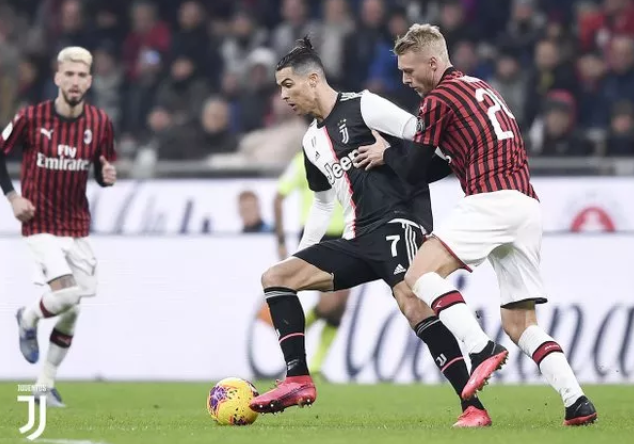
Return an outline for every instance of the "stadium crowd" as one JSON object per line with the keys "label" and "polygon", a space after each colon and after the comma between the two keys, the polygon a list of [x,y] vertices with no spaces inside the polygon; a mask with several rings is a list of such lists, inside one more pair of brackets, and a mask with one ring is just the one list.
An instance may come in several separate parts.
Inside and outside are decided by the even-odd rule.
{"label": "stadium crowd", "polygon": [[308,121],[295,115],[280,101],[273,74],[276,62],[302,35],[310,34],[320,51],[330,79],[339,89],[355,91],[367,88],[388,97],[414,113],[419,98],[403,84],[391,48],[395,36],[404,34],[412,22],[438,23],[448,42],[453,64],[466,73],[488,80],[503,96],[521,126],[531,156],[634,156],[634,0],[617,0],[193,0],[0,0],[0,124],[4,126],[20,107],[53,97],[57,91],[51,76],[56,54],[62,47],[77,44],[93,51],[94,75],[90,101],[108,112],[116,126],[120,157],[130,159],[150,155],[162,160],[206,160],[223,157],[261,165],[287,163],[297,151]]}

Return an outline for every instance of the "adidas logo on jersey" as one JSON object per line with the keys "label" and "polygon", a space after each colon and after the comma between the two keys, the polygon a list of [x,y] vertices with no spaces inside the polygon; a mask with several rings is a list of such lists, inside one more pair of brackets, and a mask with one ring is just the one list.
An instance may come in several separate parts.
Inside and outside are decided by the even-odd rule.
{"label": "adidas logo on jersey", "polygon": [[353,167],[353,162],[358,154],[358,150],[354,149],[346,156],[340,159],[339,161],[332,164],[326,164],[325,167],[327,174],[326,176],[330,184],[333,185],[337,179],[339,179],[348,171]]}
{"label": "adidas logo on jersey", "polygon": [[406,269],[400,264],[399,263],[395,269],[393,274],[395,275],[399,274],[407,272],[406,271]]}

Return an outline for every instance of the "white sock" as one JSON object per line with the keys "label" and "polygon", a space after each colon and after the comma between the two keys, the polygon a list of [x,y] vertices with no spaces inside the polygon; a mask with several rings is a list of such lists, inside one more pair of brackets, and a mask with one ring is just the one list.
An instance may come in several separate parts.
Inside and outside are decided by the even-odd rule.
{"label": "white sock", "polygon": [[48,352],[46,360],[43,365],[39,376],[36,385],[50,388],[54,387],[58,369],[65,358],[71,345],[74,334],[77,318],[79,314],[79,306],[75,306],[61,315],[54,328],[51,334]]}
{"label": "white sock", "polygon": [[565,407],[571,406],[578,398],[584,394],[571,367],[570,366],[559,344],[540,327],[537,325],[530,325],[521,336],[518,342],[518,346],[523,352],[537,363],[540,370],[548,382],[561,396]]}
{"label": "white sock", "polygon": [[476,353],[482,351],[491,339],[482,329],[475,316],[467,306],[460,292],[447,280],[436,273],[426,273],[417,280],[412,290],[421,299],[426,302],[457,339],[463,342],[468,353]]}
{"label": "white sock", "polygon": [[24,310],[23,317],[24,324],[26,328],[33,328],[40,319],[55,316],[78,304],[81,296],[81,291],[79,287],[75,286],[55,291],[46,291],[41,298]]}

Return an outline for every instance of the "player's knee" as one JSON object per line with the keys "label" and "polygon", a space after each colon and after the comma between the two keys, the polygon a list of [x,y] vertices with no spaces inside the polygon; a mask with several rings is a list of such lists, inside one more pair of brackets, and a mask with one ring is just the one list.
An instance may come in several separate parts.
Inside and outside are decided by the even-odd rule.
{"label": "player's knee", "polygon": [[82,295],[82,289],[78,286],[72,286],[52,292],[58,302],[60,307],[62,311],[66,311],[78,305]]}
{"label": "player's knee", "polygon": [[410,289],[414,289],[414,285],[415,286],[417,281],[421,274],[414,272],[411,268],[406,271],[404,278],[404,280],[407,285]]}
{"label": "player's knee", "polygon": [[279,263],[269,268],[269,269],[264,272],[261,278],[262,288],[279,287],[289,287],[289,279],[290,275],[286,270],[286,268],[283,263]]}

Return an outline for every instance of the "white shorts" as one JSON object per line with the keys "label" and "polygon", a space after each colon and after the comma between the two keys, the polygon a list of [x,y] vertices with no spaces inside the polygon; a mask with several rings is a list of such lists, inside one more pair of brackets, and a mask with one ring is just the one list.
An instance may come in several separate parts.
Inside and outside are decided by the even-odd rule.
{"label": "white shorts", "polygon": [[62,276],[72,275],[82,291],[82,296],[95,296],[97,284],[97,262],[90,244],[88,238],[59,237],[49,234],[36,234],[25,238],[36,265],[36,283],[43,285]]}
{"label": "white shorts", "polygon": [[537,200],[517,191],[509,190],[500,191],[466,196],[453,210],[445,221],[432,233],[468,271],[489,259],[497,276],[501,300],[501,306],[525,300],[535,300],[538,304],[546,302],[541,274],[539,269],[542,237],[542,222],[541,205]]}

